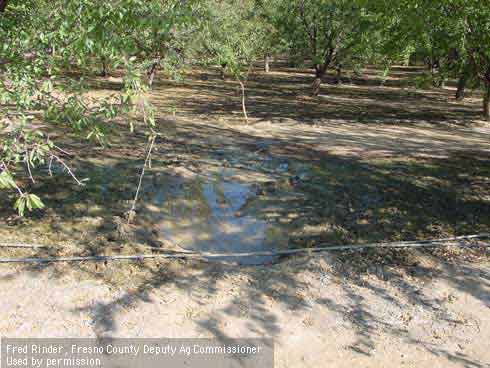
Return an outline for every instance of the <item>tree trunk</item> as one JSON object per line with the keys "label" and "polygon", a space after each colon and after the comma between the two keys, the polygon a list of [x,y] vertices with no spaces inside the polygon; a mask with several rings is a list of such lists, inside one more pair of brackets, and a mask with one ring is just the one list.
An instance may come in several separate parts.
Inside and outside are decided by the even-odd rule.
{"label": "tree trunk", "polygon": [[342,65],[339,64],[336,69],[336,77],[335,84],[342,84]]}
{"label": "tree trunk", "polygon": [[457,90],[455,96],[457,100],[463,100],[465,96],[465,88],[469,77],[471,73],[471,63],[468,62],[464,67],[463,71],[461,73],[459,80],[458,79]]}
{"label": "tree trunk", "polygon": [[248,116],[246,106],[246,102],[245,87],[243,82],[239,79],[238,80],[241,88],[242,102],[242,109],[244,116],[246,122],[248,123]]}
{"label": "tree trunk", "polygon": [[265,73],[269,73],[270,71],[270,58],[269,54],[266,54],[264,60],[264,69]]}
{"label": "tree trunk", "polygon": [[467,73],[465,72],[463,72],[460,76],[459,81],[458,79],[457,90],[455,96],[456,99],[459,100],[463,100],[465,96],[465,89],[468,77]]}
{"label": "tree trunk", "polygon": [[0,13],[3,13],[5,11],[8,1],[9,0],[0,0]]}
{"label": "tree trunk", "polygon": [[312,87],[312,92],[313,96],[318,96],[320,91],[322,80],[322,78],[320,77],[315,77]]}
{"label": "tree trunk", "polygon": [[416,66],[417,64],[417,55],[416,53],[412,53],[409,58],[409,63],[408,61],[409,66]]}
{"label": "tree trunk", "polygon": [[108,75],[108,70],[107,63],[105,57],[102,57],[101,59],[102,67],[101,74],[100,72],[101,77],[107,77]]}
{"label": "tree trunk", "polygon": [[431,74],[432,80],[432,85],[435,87],[440,88],[442,82],[440,78],[441,77],[439,74],[440,68],[440,64],[438,59],[436,59],[430,58],[429,66],[429,70]]}
{"label": "tree trunk", "polygon": [[148,83],[150,88],[152,88],[152,87],[157,70],[158,64],[156,61],[155,63],[153,63],[149,71],[148,72]]}
{"label": "tree trunk", "polygon": [[490,121],[490,81],[487,81],[485,84],[485,89],[484,94],[483,105],[484,119],[488,121]]}
{"label": "tree trunk", "polygon": [[317,67],[316,72],[315,78],[312,85],[312,92],[313,96],[318,96],[320,92],[322,81],[323,77],[325,73],[325,69],[324,71],[323,68],[318,69]]}
{"label": "tree trunk", "polygon": [[221,70],[220,72],[221,78],[224,82],[226,79],[226,70],[227,64],[225,63],[223,64],[221,64]]}

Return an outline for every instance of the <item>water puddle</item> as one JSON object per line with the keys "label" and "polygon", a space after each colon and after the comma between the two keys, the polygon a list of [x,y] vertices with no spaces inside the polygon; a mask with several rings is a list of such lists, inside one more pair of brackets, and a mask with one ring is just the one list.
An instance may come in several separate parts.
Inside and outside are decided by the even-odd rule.
{"label": "water puddle", "polygon": [[[249,203],[257,199],[252,186],[233,179],[230,175],[220,175],[212,178],[206,177],[198,177],[190,179],[175,178],[158,189],[153,201],[152,215],[158,217],[156,224],[159,233],[162,238],[187,250],[214,253],[239,253],[276,250],[287,246],[287,237],[276,224],[259,218],[254,212],[248,210]],[[222,258],[209,258],[213,260],[236,262],[242,264],[265,264],[274,261],[274,256],[239,256]]]}

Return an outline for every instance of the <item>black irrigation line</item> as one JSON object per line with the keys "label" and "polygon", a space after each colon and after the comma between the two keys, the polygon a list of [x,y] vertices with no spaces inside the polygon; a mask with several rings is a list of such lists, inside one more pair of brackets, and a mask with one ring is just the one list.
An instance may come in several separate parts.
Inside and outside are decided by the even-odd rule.
{"label": "black irrigation line", "polygon": [[[232,258],[262,256],[276,256],[298,254],[311,254],[320,252],[353,250],[354,251],[372,248],[406,248],[439,247],[453,246],[462,247],[472,247],[458,241],[466,240],[490,238],[490,234],[484,232],[483,234],[469,235],[440,239],[436,239],[416,241],[391,242],[350,245],[326,246],[310,248],[302,248],[274,251],[264,251],[237,253],[220,253],[198,252],[187,251],[152,254],[116,255],[52,257],[32,258],[33,257],[17,258],[0,258],[0,263],[40,263],[63,262],[108,261],[116,261],[120,260],[139,261],[150,259],[194,259],[196,258],[204,260],[211,258]],[[0,243],[0,247],[27,248],[50,248],[47,246],[38,244],[16,243]],[[490,243],[486,243],[481,246],[490,248]],[[154,247],[147,247],[154,250],[159,249]]]}

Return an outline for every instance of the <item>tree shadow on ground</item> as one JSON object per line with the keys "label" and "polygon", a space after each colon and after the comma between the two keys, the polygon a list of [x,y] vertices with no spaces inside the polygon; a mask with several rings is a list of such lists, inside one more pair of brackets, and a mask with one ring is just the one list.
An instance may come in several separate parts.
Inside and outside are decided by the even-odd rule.
{"label": "tree shadow on ground", "polygon": [[[381,159],[335,155],[322,150],[317,146],[299,142],[297,137],[264,139],[229,128],[187,124],[177,128],[176,135],[170,134],[159,142],[143,190],[145,200],[152,195],[150,188],[165,184],[161,174],[174,167],[203,171],[223,164],[242,170],[255,162],[257,172],[267,166],[265,162],[289,164],[288,170],[267,172],[274,185],[264,189],[246,211],[288,229],[292,246],[316,246],[324,244],[360,244],[373,241],[392,241],[439,237],[464,233],[488,232],[490,221],[488,186],[490,178],[490,160],[487,152],[446,152],[445,157],[390,157]],[[379,333],[398,338],[431,354],[474,367],[484,366],[466,354],[450,352],[439,344],[426,344],[408,330],[412,325],[395,323],[374,305],[387,305],[400,315],[407,308],[416,314],[413,306],[420,307],[424,318],[455,328],[461,324],[450,315],[445,315],[447,300],[428,292],[431,283],[442,280],[460,292],[482,303],[489,303],[490,276],[470,264],[456,264],[461,257],[477,258],[486,251],[476,247],[449,256],[436,250],[374,250],[358,252],[345,252],[331,258],[324,256],[284,259],[275,266],[241,267],[185,261],[149,261],[126,264],[122,263],[21,266],[17,270],[38,275],[43,272],[59,278],[75,272],[82,278],[95,279],[123,289],[122,293],[108,301],[97,301],[75,309],[73,313],[88,313],[97,336],[104,337],[118,334],[117,320],[122,310],[136,309],[143,303],[155,303],[155,292],[168,289],[183,291],[195,305],[205,305],[207,297],[217,297],[224,284],[233,279],[240,279],[238,290],[227,302],[204,317],[194,319],[195,324],[208,335],[221,339],[231,337],[222,324],[228,318],[243,319],[250,334],[280,337],[286,322],[271,307],[271,301],[287,314],[316,312],[320,318],[328,313],[336,313],[357,336],[349,349],[368,356],[378,344]],[[78,239],[80,248],[72,250],[74,255],[95,255],[104,253],[121,239],[108,239],[114,216],[122,217],[131,200],[143,160],[144,137],[136,136],[105,152],[106,160],[92,161],[86,156],[80,166],[81,173],[92,178],[87,187],[73,196],[68,194],[66,176],[58,177],[37,188],[44,195],[51,210],[19,225],[7,225],[10,232],[22,232],[42,224],[42,232],[63,233],[62,239]],[[158,233],[151,232],[151,216],[144,214],[145,241],[159,243]],[[323,279],[338,292],[332,296],[324,289],[318,292],[311,282]],[[64,255],[60,249],[34,250],[30,255],[37,257]],[[77,224],[91,218],[98,219],[88,227],[81,226],[77,234],[72,233]],[[299,114],[290,108],[285,114],[298,118]],[[140,250],[137,245],[128,244],[124,250]],[[2,203],[2,214],[8,213],[8,203]],[[171,121],[160,122],[162,128],[173,125]],[[301,195],[291,197],[286,195],[293,192]],[[4,281],[12,280],[13,275],[7,275]],[[66,226],[69,221],[76,223],[70,228]],[[347,135],[345,143],[355,138]]]}
{"label": "tree shadow on ground", "polygon": [[[432,158],[379,162],[332,155],[288,141],[270,139],[257,158],[260,164],[262,156],[272,156],[278,162],[288,162],[291,170],[274,174],[276,182],[286,182],[306,170],[306,176],[286,190],[303,193],[294,200],[285,200],[283,188],[267,192],[256,199],[254,213],[271,221],[284,219],[276,225],[288,227],[292,245],[341,244],[437,237],[461,233],[488,231],[490,209],[486,184],[490,175],[488,155],[481,152],[449,154],[447,158]],[[407,344],[419,344],[402,326],[391,325],[386,316],[372,309],[369,297],[354,291],[351,284],[359,283],[364,290],[375,295],[377,299],[401,309],[410,304],[420,306],[430,318],[440,318],[441,301],[433,296],[421,294],[417,283],[395,275],[387,278],[386,266],[415,268],[415,279],[442,278],[459,290],[488,304],[488,275],[474,275],[471,266],[447,264],[445,257],[431,251],[411,251],[383,250],[357,253],[344,253],[335,257],[335,268],[332,274],[342,278],[343,297],[337,300],[322,296],[312,301],[306,297],[310,292],[310,284],[301,277],[301,272],[311,272],[318,278],[324,276],[326,271],[308,262],[300,263],[301,258],[283,261],[290,269],[262,266],[247,268],[196,264],[192,262],[142,262],[131,265],[71,265],[71,271],[76,270],[89,278],[97,278],[115,286],[121,282],[113,276],[124,272],[141,274],[135,286],[110,302],[98,302],[72,312],[87,312],[91,316],[95,331],[100,338],[116,333],[119,310],[137,308],[141,302],[152,302],[152,292],[169,288],[185,291],[195,303],[201,304],[203,295],[215,296],[220,288],[219,283],[237,277],[246,278],[247,282],[227,305],[202,319],[196,320],[196,324],[210,335],[222,339],[229,337],[223,328],[222,321],[227,318],[246,319],[249,333],[267,336],[280,336],[284,322],[269,309],[268,299],[272,299],[288,313],[306,313],[315,305],[343,316],[356,333],[357,338],[350,348],[360,354],[368,354],[377,346],[376,337],[380,332],[403,339]],[[131,187],[120,186],[128,176],[128,159],[110,164],[87,165],[83,170],[92,175],[92,185],[86,193],[81,192],[71,199],[61,198],[57,189],[48,200],[56,219],[66,218],[67,213],[77,216],[101,216],[104,220],[94,230],[99,233],[111,211],[122,211],[115,203],[131,199]],[[212,161],[224,155],[205,145],[203,126],[198,133],[186,133],[187,144],[183,148],[180,141],[162,141],[162,146],[173,146],[171,155],[182,156],[174,165],[186,165],[198,151],[203,161]],[[239,156],[245,151],[256,152],[258,147],[253,137],[236,135],[228,130],[228,135],[220,133],[221,148]],[[422,345],[429,352],[479,368],[479,363],[464,355],[455,355],[435,345]],[[60,278],[67,271],[64,266],[28,266],[22,270],[35,274],[47,270]],[[163,153],[171,150],[157,148],[152,171],[167,167],[169,158]],[[106,247],[94,248],[89,241],[84,248],[78,250],[77,255],[90,255],[108,252]],[[86,211],[95,206],[111,203],[111,208],[105,212],[85,212],[78,205],[85,203]],[[360,281],[361,276],[371,272],[374,265],[376,281]],[[60,255],[54,250],[39,250],[33,256]],[[419,258],[435,260],[432,267],[417,265]],[[52,232],[62,231],[63,227],[52,221]],[[130,164],[133,171],[142,163],[141,159]],[[149,184],[154,180],[154,172],[150,171]],[[63,199],[62,209],[54,205]],[[401,296],[393,292],[392,287],[396,287]],[[63,184],[59,183],[51,188],[60,188]],[[208,135],[217,135],[212,128]]]}
{"label": "tree shadow on ground", "polygon": [[[480,118],[480,107],[461,103],[447,103],[453,92],[446,90],[429,90],[425,91],[406,88],[406,79],[400,76],[381,85],[380,79],[362,78],[353,79],[352,83],[336,86],[325,84],[320,96],[315,98],[308,95],[310,79],[307,75],[285,73],[280,70],[268,74],[260,73],[253,75],[247,83],[247,109],[252,120],[259,121],[281,119],[291,119],[305,123],[319,123],[326,120],[341,120],[346,122],[367,123],[404,123],[411,124],[423,122],[436,125],[444,125],[449,121],[462,124]],[[240,93],[237,84],[232,81],[224,82],[215,75],[208,72],[197,71],[187,75],[182,83],[161,81],[154,86],[153,100],[161,110],[173,105],[179,114],[183,114],[190,118],[210,120],[234,114],[237,119],[241,119]]]}

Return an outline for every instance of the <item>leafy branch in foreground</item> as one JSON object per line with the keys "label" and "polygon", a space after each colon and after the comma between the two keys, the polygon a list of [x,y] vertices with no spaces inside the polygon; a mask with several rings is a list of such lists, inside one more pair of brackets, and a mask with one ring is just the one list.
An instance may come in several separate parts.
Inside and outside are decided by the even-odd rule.
{"label": "leafy branch in foreground", "polygon": [[[21,188],[29,183],[21,182],[22,172],[28,178],[28,182],[35,183],[33,170],[46,165],[51,176],[53,162],[58,163],[74,180],[79,185],[83,185],[62,157],[68,153],[55,144],[46,131],[54,128],[67,129],[77,136],[103,144],[107,142],[107,136],[120,118],[124,115],[128,118],[130,129],[134,130],[134,124],[131,118],[141,116],[147,125],[154,126],[153,110],[144,95],[146,90],[139,80],[140,74],[131,69],[124,78],[124,87],[122,93],[97,100],[86,97],[84,88],[56,88],[53,78],[39,82],[33,78],[27,85],[26,93],[22,93],[21,89],[11,90],[7,88],[0,89],[0,96],[4,104],[13,107],[4,111],[0,127],[0,134],[3,138],[0,155],[0,160],[5,181],[0,189],[16,189],[18,196],[15,207],[22,216],[26,208],[30,210],[43,207],[42,202],[39,198],[24,194]],[[27,108],[34,113],[30,115],[25,115]],[[25,170],[20,170],[22,165]]]}
{"label": "leafy branch in foreground", "polygon": [[40,199],[37,195],[23,192],[20,188],[16,183],[9,171],[5,167],[3,163],[0,166],[2,166],[2,170],[0,174],[0,189],[15,189],[18,193],[18,197],[14,204],[14,208],[18,211],[19,215],[23,216],[26,208],[30,211],[34,209],[39,209],[44,208],[44,205]]}
{"label": "leafy branch in foreground", "polygon": [[[22,2],[13,0],[9,2],[0,16],[0,101],[2,107],[0,111],[0,172],[2,176],[0,190],[15,192],[16,197],[14,206],[21,216],[27,211],[44,207],[41,198],[34,194],[29,193],[31,185],[42,179],[45,174],[41,169],[45,167],[52,176],[52,167],[56,164],[69,174],[78,185],[83,185],[83,180],[78,179],[69,161],[76,158],[76,154],[70,155],[60,147],[59,136],[92,141],[96,144],[104,144],[110,141],[116,127],[126,122],[129,130],[134,131],[136,120],[143,120],[144,125],[151,128],[155,124],[154,111],[146,96],[148,84],[145,78],[149,55],[139,50],[135,37],[142,39],[150,36],[153,25],[140,21],[149,12],[156,17],[163,6],[168,6],[167,10],[180,12],[178,0],[162,3],[158,1],[124,0],[102,4],[102,8],[94,7],[92,1],[69,2],[58,0],[48,3],[44,0]],[[104,74],[117,69],[122,75],[122,86],[120,91],[95,97],[90,97],[88,80],[94,76],[94,63],[102,62]]]}

